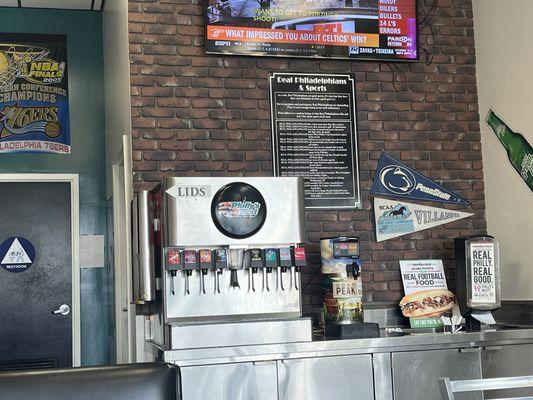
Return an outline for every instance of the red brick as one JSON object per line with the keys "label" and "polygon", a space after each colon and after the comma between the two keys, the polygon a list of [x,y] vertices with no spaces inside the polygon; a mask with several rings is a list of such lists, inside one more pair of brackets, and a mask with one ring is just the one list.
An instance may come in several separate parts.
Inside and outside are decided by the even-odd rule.
{"label": "red brick", "polygon": [[[420,33],[420,46],[432,52],[431,64],[427,65],[423,55],[420,62],[397,64],[398,72],[392,72],[388,63],[318,59],[300,59],[218,56],[205,54],[204,41],[203,4],[190,0],[150,0],[130,3],[130,64],[135,183],[135,188],[150,187],[168,175],[199,176],[268,176],[272,174],[268,77],[274,71],[326,71],[355,74],[356,86],[360,175],[363,206],[361,210],[328,210],[308,212],[306,222],[310,266],[303,279],[314,279],[303,295],[305,304],[321,305],[321,277],[312,274],[320,265],[319,238],[338,234],[359,235],[362,247],[365,299],[372,301],[397,302],[403,295],[398,273],[398,260],[416,258],[443,258],[446,268],[453,266],[453,243],[451,237],[485,232],[483,172],[481,158],[479,109],[476,82],[471,0],[439,0],[433,20],[435,37],[426,26]],[[476,216],[434,229],[422,231],[380,243],[375,242],[372,210],[369,194],[377,162],[383,149],[470,200]],[[433,0],[421,0],[427,8],[433,4]]]}

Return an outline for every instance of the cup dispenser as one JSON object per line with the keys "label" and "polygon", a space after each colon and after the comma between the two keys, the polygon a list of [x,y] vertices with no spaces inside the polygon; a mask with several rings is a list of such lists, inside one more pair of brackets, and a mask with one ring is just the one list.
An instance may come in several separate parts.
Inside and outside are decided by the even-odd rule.
{"label": "cup dispenser", "polygon": [[456,292],[461,314],[464,316],[467,330],[486,330],[496,323],[491,313],[501,307],[500,294],[500,266],[498,241],[493,236],[474,236],[455,239],[456,285]]}
{"label": "cup dispenser", "polygon": [[133,266],[132,277],[132,304],[141,305],[152,302],[156,300],[154,253],[154,248],[152,239],[153,223],[150,213],[150,192],[146,189],[135,194],[132,201],[132,262]]}

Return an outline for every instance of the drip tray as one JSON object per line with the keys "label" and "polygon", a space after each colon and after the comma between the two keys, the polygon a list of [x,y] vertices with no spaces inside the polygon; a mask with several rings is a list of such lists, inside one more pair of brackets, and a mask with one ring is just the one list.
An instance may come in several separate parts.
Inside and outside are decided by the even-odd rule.
{"label": "drip tray", "polygon": [[252,321],[187,324],[172,324],[166,325],[167,332],[170,342],[166,349],[173,350],[218,347],[224,347],[269,344],[308,342],[312,341],[312,318],[295,318],[293,319],[261,320]]}

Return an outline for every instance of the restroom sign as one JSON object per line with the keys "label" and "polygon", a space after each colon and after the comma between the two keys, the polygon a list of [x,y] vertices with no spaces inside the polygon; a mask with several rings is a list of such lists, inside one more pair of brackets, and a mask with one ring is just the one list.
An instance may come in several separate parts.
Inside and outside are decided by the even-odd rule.
{"label": "restroom sign", "polygon": [[35,259],[35,249],[31,242],[22,237],[11,237],[0,243],[0,266],[7,271],[15,273],[22,272],[31,267]]}

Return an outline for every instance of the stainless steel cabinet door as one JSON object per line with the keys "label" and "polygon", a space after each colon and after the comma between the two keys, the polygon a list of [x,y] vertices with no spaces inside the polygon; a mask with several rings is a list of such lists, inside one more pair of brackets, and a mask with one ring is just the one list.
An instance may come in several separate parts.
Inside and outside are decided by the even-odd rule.
{"label": "stainless steel cabinet door", "polygon": [[267,362],[241,363],[187,367],[180,368],[182,395],[181,400],[277,400],[277,385],[276,360]]}
{"label": "stainless steel cabinet door", "polygon": [[[442,400],[438,383],[438,379],[442,377],[448,377],[452,380],[467,379],[481,379],[481,352],[479,348],[457,350],[459,349],[408,352],[392,353],[394,400]],[[457,394],[457,400],[482,400],[484,396],[480,393]]]}
{"label": "stainless steel cabinet door", "polygon": [[[515,345],[491,347],[486,347],[482,352],[482,362],[483,378],[490,378],[518,376],[533,375],[533,344],[525,344],[523,345]],[[533,388],[493,391],[489,391],[485,392],[485,399],[493,399],[509,397],[526,396],[533,396]]]}
{"label": "stainless steel cabinet door", "polygon": [[372,355],[356,355],[354,356],[343,356],[288,360],[278,361],[278,378],[279,400],[326,400],[337,399],[370,400],[374,399],[372,364]]}

